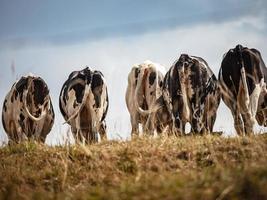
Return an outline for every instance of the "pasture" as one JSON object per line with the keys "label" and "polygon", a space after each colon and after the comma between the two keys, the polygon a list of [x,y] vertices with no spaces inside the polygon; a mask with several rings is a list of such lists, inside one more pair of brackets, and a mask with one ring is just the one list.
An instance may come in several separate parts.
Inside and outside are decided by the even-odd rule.
{"label": "pasture", "polygon": [[78,145],[52,147],[32,142],[21,143],[17,145],[5,146],[0,148],[0,199],[207,199],[267,199],[267,134],[248,137],[240,137],[226,138],[211,135],[203,136],[169,137],[150,138],[146,137],[135,138],[130,141],[107,141],[86,146]]}

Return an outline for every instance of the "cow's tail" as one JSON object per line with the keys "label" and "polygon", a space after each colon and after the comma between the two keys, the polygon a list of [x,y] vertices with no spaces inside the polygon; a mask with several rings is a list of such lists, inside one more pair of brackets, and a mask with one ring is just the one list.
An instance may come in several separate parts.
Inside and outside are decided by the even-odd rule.
{"label": "cow's tail", "polygon": [[155,102],[155,104],[154,102],[152,106],[151,107],[153,108],[146,110],[142,109],[141,107],[137,107],[137,108],[138,114],[139,112],[142,116],[146,116],[151,114],[154,113],[161,108],[161,105],[160,105]]}
{"label": "cow's tail", "polygon": [[179,80],[180,78],[181,86],[181,93],[183,101],[183,114],[185,119],[189,120],[190,116],[190,111],[188,103],[187,86],[185,82],[186,76],[185,78],[184,66],[183,66],[179,73],[179,71],[177,70],[179,74],[178,73]]}
{"label": "cow's tail", "polygon": [[240,72],[241,74],[241,79],[244,89],[244,95],[242,99],[243,102],[244,100],[245,109],[247,110],[249,109],[250,101],[248,87],[247,83],[246,74],[244,63],[242,55],[242,46],[240,45],[239,44],[236,48],[237,53],[238,57],[238,60],[241,66]]}
{"label": "cow's tail", "polygon": [[159,85],[160,85],[161,77],[160,78],[161,72],[159,72],[155,67],[156,77],[156,81],[155,79],[156,87],[155,95],[156,101],[162,94],[162,93],[161,89]]}
{"label": "cow's tail", "polygon": [[88,83],[87,80],[86,78],[85,85],[84,93],[81,104],[78,107],[77,111],[67,119],[64,123],[64,124],[67,123],[68,123],[78,115],[81,111],[85,105],[86,103],[86,101],[90,93],[91,89],[91,83]]}
{"label": "cow's tail", "polygon": [[142,89],[142,86],[145,87],[144,82],[145,84],[146,78],[146,73],[145,75],[146,69],[147,68],[141,68],[140,72],[138,76],[137,83],[135,90],[134,97],[134,104],[137,111],[142,115],[147,115],[150,113],[147,111],[143,110],[139,104],[138,100],[141,98],[141,99],[145,98],[145,92],[143,87]]}
{"label": "cow's tail", "polygon": [[45,107],[45,105],[47,105],[47,108],[49,104],[50,106],[50,100],[49,96],[46,97],[42,107],[40,116],[38,117],[36,117],[32,114],[30,112],[28,108],[27,99],[29,87],[31,86],[31,82],[30,84],[29,82],[27,90],[23,93],[23,97],[22,99],[23,103],[26,113],[29,117],[31,120],[35,121],[39,121],[43,119],[46,115],[47,113],[47,109],[43,107]]}
{"label": "cow's tail", "polygon": [[147,73],[146,68],[142,68],[144,69],[141,69],[138,77],[137,84],[135,91],[134,98],[134,104],[137,111],[139,113],[143,116],[147,116],[156,111],[161,107],[157,105],[156,104],[152,105],[152,109],[148,110],[145,110],[141,108],[138,101],[140,98],[145,100],[146,98],[145,89],[146,85],[145,84],[147,80]]}

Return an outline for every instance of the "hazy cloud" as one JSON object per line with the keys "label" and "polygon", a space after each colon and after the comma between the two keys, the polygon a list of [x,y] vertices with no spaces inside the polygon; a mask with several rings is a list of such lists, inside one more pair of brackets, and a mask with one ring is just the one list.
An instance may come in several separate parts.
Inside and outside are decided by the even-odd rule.
{"label": "hazy cloud", "polygon": [[229,21],[238,20],[246,16],[264,16],[263,18],[266,24],[266,12],[267,4],[265,0],[257,0],[253,1],[247,0],[227,0],[223,1],[211,0],[196,1],[198,0],[185,1],[167,0],[169,1],[152,0],[140,1],[121,0],[111,1],[106,0],[96,1],[67,1],[63,0],[55,1],[50,0],[46,1],[35,0],[21,1],[9,1],[5,0],[0,2],[0,45],[6,47],[20,48],[26,45],[37,46],[44,43],[67,45],[75,43],[99,40],[112,37],[131,36],[152,32],[173,29],[208,23],[223,23]]}

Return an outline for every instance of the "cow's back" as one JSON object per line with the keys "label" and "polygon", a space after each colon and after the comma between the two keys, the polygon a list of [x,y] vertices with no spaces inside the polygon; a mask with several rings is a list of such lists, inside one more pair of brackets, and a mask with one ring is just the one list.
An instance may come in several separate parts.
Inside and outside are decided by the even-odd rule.
{"label": "cow's back", "polygon": [[75,71],[70,74],[68,78],[63,85],[60,94],[59,98],[59,102],[60,110],[63,116],[66,121],[70,125],[75,138],[81,141],[82,137],[88,142],[93,141],[97,141],[97,134],[98,132],[103,135],[105,135],[106,128],[105,123],[105,119],[108,109],[109,102],[106,82],[103,75],[100,71],[95,71],[88,67],[80,71]]}
{"label": "cow's back", "polygon": [[[210,68],[205,60],[199,57],[194,56],[190,56],[186,54],[182,54],[180,57],[173,65],[167,73],[164,80],[163,96],[169,111],[173,116],[173,121],[175,122],[175,126],[183,132],[186,121],[190,123],[193,131],[200,132],[200,128],[193,128],[201,126],[199,127],[205,128],[210,130],[213,126],[209,125],[206,121],[209,116],[210,112],[207,112],[211,110],[210,106],[212,106],[215,113],[216,114],[220,99],[220,95],[219,88],[217,84],[217,80]],[[209,102],[213,99],[214,101],[214,105],[211,105]],[[198,124],[202,123],[202,125]]]}
{"label": "cow's back", "polygon": [[[47,135],[50,132],[54,122],[54,112],[51,100],[49,94],[45,92],[38,82],[40,81],[43,87],[47,87],[44,81],[39,77],[29,76],[27,77],[23,77],[15,83],[13,85],[5,98],[3,105],[2,114],[2,120],[3,126],[10,140],[17,142],[23,139],[32,138],[39,140],[44,142]],[[40,105],[45,106],[46,114],[41,118],[37,120],[32,119],[29,115],[29,111],[34,115],[38,114],[36,108]],[[35,84],[33,90],[29,91],[30,84]],[[45,104],[44,99],[46,97],[48,101]],[[26,110],[25,106],[27,106],[28,112]]]}

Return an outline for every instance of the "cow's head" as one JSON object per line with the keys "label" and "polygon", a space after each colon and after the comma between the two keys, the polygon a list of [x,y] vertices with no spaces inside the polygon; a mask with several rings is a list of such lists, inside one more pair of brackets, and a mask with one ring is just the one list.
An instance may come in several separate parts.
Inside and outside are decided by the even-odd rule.
{"label": "cow's head", "polygon": [[22,99],[26,112],[31,119],[35,121],[39,121],[39,120],[43,119],[44,115],[45,117],[47,112],[50,108],[50,102],[49,91],[48,87],[42,78],[30,75],[26,78],[27,80],[27,84],[24,91],[23,92],[23,97]]}

